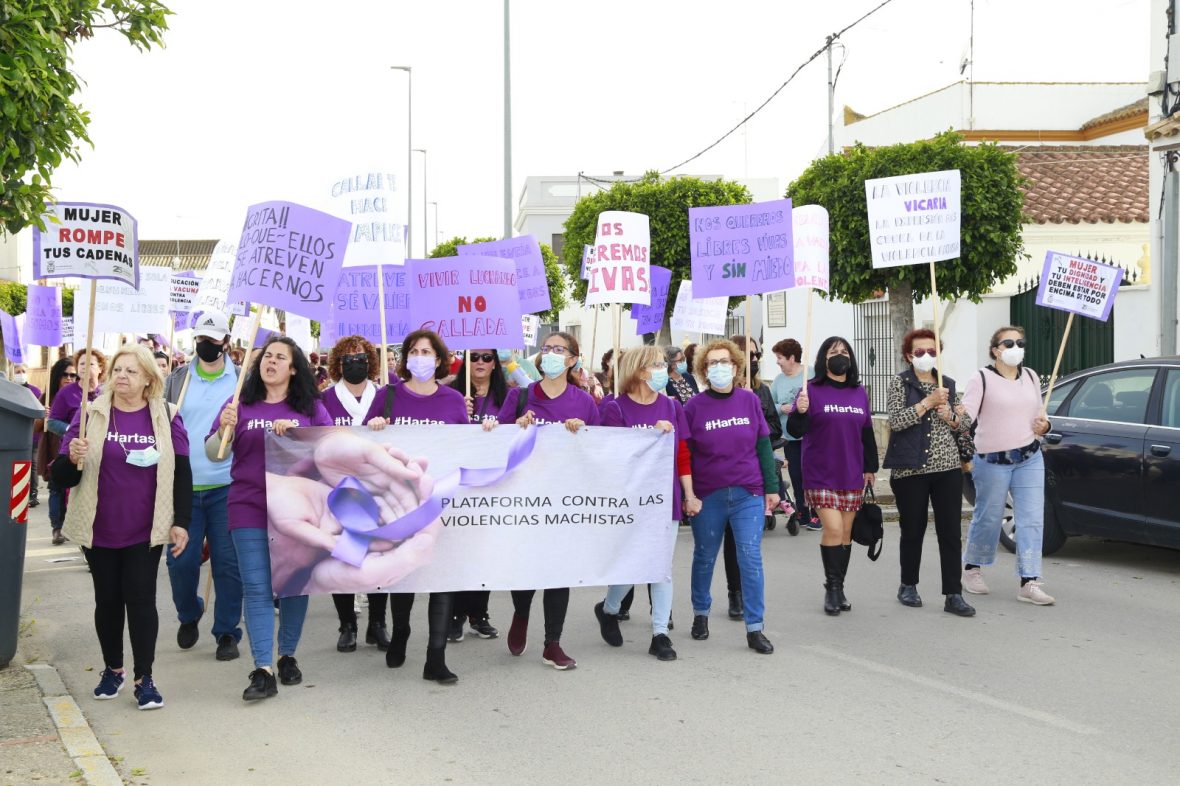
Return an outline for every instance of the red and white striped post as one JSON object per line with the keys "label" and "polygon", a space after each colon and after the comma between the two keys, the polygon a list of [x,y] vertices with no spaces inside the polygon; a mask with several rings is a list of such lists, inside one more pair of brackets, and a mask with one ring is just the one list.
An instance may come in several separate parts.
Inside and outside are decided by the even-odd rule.
{"label": "red and white striped post", "polygon": [[14,461],[12,465],[10,505],[10,518],[14,523],[27,524],[27,520],[29,504],[30,486],[32,478],[32,461]]}

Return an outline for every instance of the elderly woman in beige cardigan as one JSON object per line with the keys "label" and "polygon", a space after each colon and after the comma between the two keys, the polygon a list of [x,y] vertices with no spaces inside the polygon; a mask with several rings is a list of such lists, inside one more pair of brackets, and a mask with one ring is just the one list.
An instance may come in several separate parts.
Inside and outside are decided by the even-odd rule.
{"label": "elderly woman in beige cardigan", "polygon": [[105,665],[93,697],[113,700],[124,686],[123,631],[125,618],[132,645],[136,702],[140,710],[163,707],[163,699],[151,676],[159,623],[156,605],[157,572],[163,546],[168,543],[176,556],[187,547],[192,481],[186,430],[163,397],[163,379],[151,353],[140,345],[125,345],[110,359],[109,385],[88,408],[85,434],[80,434],[78,414],[73,419],[52,470],[56,485],[74,489],[63,528],[68,538],[81,545],[91,571],[95,594],[95,625]]}

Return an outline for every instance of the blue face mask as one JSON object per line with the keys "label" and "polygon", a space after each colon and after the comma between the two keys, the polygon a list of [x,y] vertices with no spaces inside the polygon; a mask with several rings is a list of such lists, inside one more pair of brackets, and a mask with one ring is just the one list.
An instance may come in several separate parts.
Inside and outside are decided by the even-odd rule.
{"label": "blue face mask", "polygon": [[649,387],[655,392],[659,393],[666,389],[669,379],[669,375],[666,369],[653,369],[651,372],[651,378],[646,381]]}
{"label": "blue face mask", "polygon": [[547,353],[542,355],[541,360],[541,370],[549,379],[554,379],[562,375],[566,371],[565,358],[554,353]]}
{"label": "blue face mask", "polygon": [[731,385],[733,381],[734,372],[732,364],[728,365],[719,365],[713,366],[708,369],[707,376],[709,383],[716,389],[722,389]]}
{"label": "blue face mask", "polygon": [[498,349],[497,352],[499,358],[503,363],[511,359],[512,354],[511,350],[503,349]]}
{"label": "blue face mask", "polygon": [[676,369],[677,373],[683,376],[687,373],[688,369],[687,361],[679,361],[676,365]]}
{"label": "blue face mask", "polygon": [[582,368],[582,360],[579,358],[576,362],[572,369],[575,371],[580,371]]}

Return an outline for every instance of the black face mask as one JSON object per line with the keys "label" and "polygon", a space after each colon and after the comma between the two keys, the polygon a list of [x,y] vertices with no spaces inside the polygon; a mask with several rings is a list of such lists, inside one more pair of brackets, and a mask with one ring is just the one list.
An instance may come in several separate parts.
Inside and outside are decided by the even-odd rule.
{"label": "black face mask", "polygon": [[224,351],[223,345],[207,341],[199,341],[196,345],[196,352],[199,358],[204,361],[210,363],[214,362],[220,358]]}
{"label": "black face mask", "polygon": [[851,361],[849,357],[844,355],[836,355],[827,359],[827,367],[830,372],[838,376],[847,374],[851,366]]}
{"label": "black face mask", "polygon": [[342,375],[346,382],[353,384],[359,384],[368,378],[369,374],[369,365],[367,360],[349,361],[342,364]]}
{"label": "black face mask", "polygon": [[758,376],[759,372],[759,361],[752,359],[750,364],[751,372],[751,376]]}

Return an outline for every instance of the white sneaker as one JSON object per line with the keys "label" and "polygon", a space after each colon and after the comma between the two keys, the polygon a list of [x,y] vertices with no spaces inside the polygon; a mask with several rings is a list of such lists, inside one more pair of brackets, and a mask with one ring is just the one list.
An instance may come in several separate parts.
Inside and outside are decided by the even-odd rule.
{"label": "white sneaker", "polygon": [[1026,583],[1020,588],[1017,598],[1019,601],[1041,606],[1055,604],[1055,599],[1043,591],[1040,580],[1033,580]]}
{"label": "white sneaker", "polygon": [[983,579],[980,568],[973,568],[963,571],[962,581],[963,589],[967,593],[980,595],[989,594],[990,591]]}

